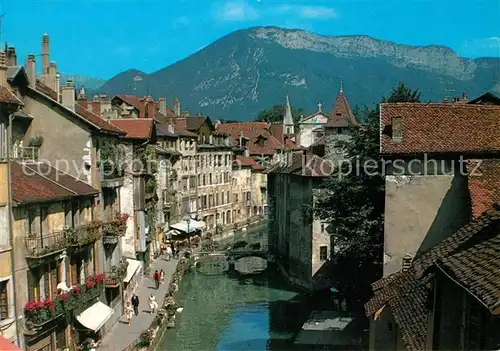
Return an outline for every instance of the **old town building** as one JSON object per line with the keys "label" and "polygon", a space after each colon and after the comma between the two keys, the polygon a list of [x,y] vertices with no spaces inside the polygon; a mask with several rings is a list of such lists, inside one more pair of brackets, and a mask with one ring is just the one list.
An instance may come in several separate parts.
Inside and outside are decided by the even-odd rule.
{"label": "old town building", "polygon": [[326,224],[316,218],[313,212],[313,206],[318,195],[322,180],[329,175],[330,164],[319,157],[304,150],[297,152],[289,152],[283,155],[283,159],[268,170],[269,202],[269,217],[268,242],[270,251],[275,254],[279,267],[289,281],[305,290],[312,291],[325,288],[330,284],[327,273],[330,259],[332,255],[330,234],[326,231]]}
{"label": "old town building", "polygon": [[329,115],[325,113],[322,109],[322,105],[320,102],[318,105],[318,110],[314,113],[308,116],[301,118],[298,123],[299,125],[299,143],[301,147],[307,148],[314,144],[319,143],[323,137],[324,140],[325,129],[325,125],[329,119]]}
{"label": "old town building", "polygon": [[498,338],[490,331],[498,325],[497,299],[493,298],[498,291],[496,262],[498,258],[498,212],[493,209],[500,200],[500,173],[497,162],[500,148],[497,124],[500,116],[500,107],[474,104],[425,103],[383,103],[380,110],[381,130],[380,136],[381,152],[388,160],[399,161],[387,164],[384,236],[384,278],[372,285],[375,297],[365,305],[367,315],[371,317],[370,338],[370,349],[379,350],[396,347],[409,350],[434,349],[489,349],[498,347]]}

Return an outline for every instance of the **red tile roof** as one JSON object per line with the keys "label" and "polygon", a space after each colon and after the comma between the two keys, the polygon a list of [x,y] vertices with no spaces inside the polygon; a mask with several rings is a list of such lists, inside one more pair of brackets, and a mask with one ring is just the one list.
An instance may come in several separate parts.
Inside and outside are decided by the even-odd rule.
{"label": "red tile roof", "polygon": [[[246,146],[247,146],[250,155],[272,155],[276,153],[276,151],[282,149],[285,145],[272,135],[269,130],[271,126],[270,122],[243,122],[239,123],[223,123],[218,126],[217,131],[220,132],[226,133],[232,136],[234,145],[239,145],[240,134],[241,135],[248,139]],[[259,145],[259,137],[265,138],[264,145]]]}
{"label": "red tile roof", "polygon": [[19,105],[23,105],[23,103],[8,87],[4,86],[0,86],[0,102],[3,103],[7,103]]}
{"label": "red tile roof", "polygon": [[108,132],[111,132],[119,134],[124,134],[124,132],[117,127],[108,122],[79,104],[75,104],[75,112],[82,117],[91,123],[99,127],[99,128]]}
{"label": "red tile roof", "polygon": [[126,133],[126,138],[139,139],[151,139],[154,125],[154,119],[140,118],[142,119],[121,119],[111,120],[111,124],[115,126]]}
{"label": "red tile roof", "polygon": [[250,157],[245,157],[240,155],[239,154],[233,162],[234,167],[250,167],[255,170],[264,170],[264,167],[261,165],[254,159]]}
{"label": "red tile roof", "polygon": [[173,120],[174,122],[174,129],[176,134],[182,137],[191,137],[196,138],[199,136],[198,135],[194,133],[187,130],[186,127],[186,120],[187,119],[178,117]]}
{"label": "red tile roof", "polygon": [[500,159],[485,159],[481,160],[468,160],[467,164],[468,176],[468,186],[471,202],[473,219],[481,216],[486,211],[490,210],[495,203],[500,203]]}
{"label": "red tile roof", "polygon": [[[382,103],[380,109],[380,133],[381,153],[386,154],[437,153],[473,153],[500,152],[500,106],[469,105],[464,104],[420,103]],[[402,141],[396,141],[392,139],[392,117],[401,117],[402,127]]]}
{"label": "red tile roof", "polygon": [[73,177],[54,168],[42,163],[32,164],[21,164],[16,162],[12,162],[11,170],[12,188],[12,195],[15,203],[20,204],[47,201],[54,201],[79,196],[98,194],[100,192],[87,184]]}
{"label": "red tile roof", "polygon": [[330,113],[330,116],[325,125],[326,129],[327,127],[334,128],[354,126],[359,126],[359,123],[354,115],[344,94],[341,90],[337,96],[336,101]]}

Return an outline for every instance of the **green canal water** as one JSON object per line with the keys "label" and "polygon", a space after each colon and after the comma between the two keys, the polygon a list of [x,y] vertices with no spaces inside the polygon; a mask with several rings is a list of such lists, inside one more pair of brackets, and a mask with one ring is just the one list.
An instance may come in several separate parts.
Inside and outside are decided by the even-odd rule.
{"label": "green canal water", "polygon": [[314,306],[308,301],[308,297],[301,294],[286,284],[276,270],[270,269],[264,273],[252,276],[205,275],[194,270],[189,272],[182,281],[179,301],[184,310],[177,320],[175,328],[167,331],[159,349],[165,350],[288,350],[292,348],[294,338]]}

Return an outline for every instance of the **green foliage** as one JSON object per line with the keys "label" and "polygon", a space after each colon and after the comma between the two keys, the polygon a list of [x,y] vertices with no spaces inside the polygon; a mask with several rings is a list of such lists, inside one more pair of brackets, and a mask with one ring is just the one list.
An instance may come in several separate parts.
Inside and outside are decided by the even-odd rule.
{"label": "green foliage", "polygon": [[[385,198],[384,179],[379,169],[381,157],[379,151],[379,110],[378,105],[375,109],[365,108],[363,114],[365,124],[364,128],[353,128],[351,140],[342,143],[348,158],[324,183],[323,196],[316,205],[315,214],[328,223],[330,232],[334,236],[335,244],[340,250],[339,255],[346,257],[355,257],[358,263],[367,262],[365,263],[381,262],[383,245],[383,229]],[[416,90],[412,90],[401,83],[391,92],[389,97],[381,100],[392,102],[419,101],[420,93]],[[349,173],[349,169],[356,170]],[[356,169],[356,164],[361,165]]]}
{"label": "green foliage", "polygon": [[[284,117],[285,111],[285,104],[277,104],[269,108],[260,112],[255,120],[256,121],[265,121],[275,123],[282,122]],[[296,109],[292,107],[292,114],[295,126],[299,120],[304,113],[303,108]]]}

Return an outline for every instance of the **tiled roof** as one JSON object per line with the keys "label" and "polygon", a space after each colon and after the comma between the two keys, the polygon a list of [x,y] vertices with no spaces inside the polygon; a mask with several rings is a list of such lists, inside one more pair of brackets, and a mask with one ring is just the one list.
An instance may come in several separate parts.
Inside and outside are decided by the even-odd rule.
{"label": "tiled roof", "polygon": [[354,126],[358,126],[359,124],[351,109],[343,91],[340,91],[337,96],[336,101],[330,113],[329,119],[325,125],[325,127],[335,128],[344,127]]}
{"label": "tiled roof", "polygon": [[[284,147],[283,143],[274,137],[269,131],[271,125],[267,122],[242,122],[240,123],[225,123],[218,126],[217,131],[226,133],[232,136],[234,145],[239,145],[239,140],[241,133],[248,140],[246,145],[251,156],[252,155],[272,155],[276,153],[276,151]],[[259,145],[259,135],[265,139],[264,145]]]}
{"label": "tiled roof", "polygon": [[137,139],[149,139],[151,138],[154,125],[154,119],[139,118],[141,119],[117,119],[111,120],[111,124],[118,128],[126,133],[126,138]]}
{"label": "tiled roof", "polygon": [[[427,316],[426,303],[428,295],[428,291],[425,281],[422,279],[429,268],[437,263],[441,265],[466,287],[472,291],[495,313],[494,304],[500,302],[500,271],[497,266],[500,259],[500,210],[490,210],[489,212],[463,226],[460,230],[434,247],[421,257],[415,260],[409,270],[397,272],[372,284],[374,291],[374,297],[364,305],[368,317],[388,303],[395,319],[402,334],[402,338],[409,351],[425,349],[427,326]],[[500,309],[495,312],[500,314]]]}
{"label": "tiled roof", "polygon": [[237,166],[244,167],[250,167],[255,170],[264,170],[264,167],[261,165],[254,159],[250,157],[243,157],[245,156],[238,155],[234,161],[233,160],[233,165],[239,167]]}
{"label": "tiled roof", "polygon": [[108,132],[111,132],[119,134],[124,134],[124,131],[113,125],[79,104],[75,104],[75,112],[91,123],[99,127],[99,128]]}
{"label": "tiled roof", "polygon": [[156,132],[158,136],[175,138],[179,136],[173,132],[173,133],[168,130],[168,124],[166,123],[158,123],[156,126]]}
{"label": "tiled roof", "polygon": [[500,159],[484,159],[480,160],[467,160],[468,186],[471,202],[473,218],[477,218],[484,212],[490,210],[495,203],[500,203]]}
{"label": "tiled roof", "polygon": [[198,135],[194,133],[187,130],[186,127],[186,122],[185,118],[175,118],[174,121],[174,129],[176,134],[182,137],[191,137],[196,138],[199,136]]}
{"label": "tiled roof", "polygon": [[21,164],[13,161],[11,167],[12,191],[12,196],[15,203],[20,204],[47,201],[54,201],[77,196],[81,196],[97,194],[99,191],[91,187],[87,184],[69,175],[42,163],[32,164]]}
{"label": "tiled roof", "polygon": [[500,105],[500,97],[495,94],[491,92],[488,92],[474,99],[470,100],[467,104],[475,104],[494,105]]}
{"label": "tiled roof", "polygon": [[292,159],[290,163],[285,162],[281,162],[273,166],[267,170],[267,173],[283,173],[302,176],[313,177],[328,177],[332,172],[332,165],[330,161],[306,151],[292,152]]}
{"label": "tiled roof", "polygon": [[[383,154],[437,153],[473,153],[500,152],[500,106],[469,105],[465,104],[421,103],[382,103],[380,109],[380,147]],[[400,117],[402,126],[402,141],[396,141],[392,139],[392,117]]]}
{"label": "tiled roof", "polygon": [[3,103],[7,103],[19,105],[23,105],[23,103],[8,87],[4,86],[0,86],[0,102]]}
{"label": "tiled roof", "polygon": [[186,129],[190,131],[195,131],[199,129],[207,119],[207,117],[205,116],[189,116],[187,117],[186,118]]}
{"label": "tiled roof", "polygon": [[28,87],[31,91],[35,91],[48,98],[59,105],[66,111],[78,117],[99,130],[116,134],[124,134],[123,132],[100,117],[87,109],[83,107],[79,104],[75,103],[75,111],[70,110],[61,104],[57,101],[57,93],[49,87],[38,81],[37,81],[35,90],[30,87]]}

